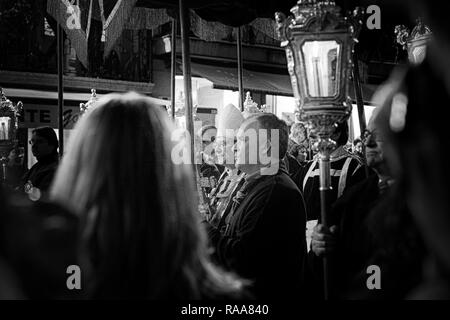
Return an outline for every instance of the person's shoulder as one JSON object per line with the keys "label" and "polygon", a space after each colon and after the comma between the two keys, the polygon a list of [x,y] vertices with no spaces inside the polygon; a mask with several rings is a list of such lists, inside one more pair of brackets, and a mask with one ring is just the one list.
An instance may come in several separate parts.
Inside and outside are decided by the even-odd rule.
{"label": "person's shoulder", "polygon": [[33,201],[25,194],[18,192],[9,192],[7,196],[7,204],[5,210],[9,215],[17,217],[23,221],[27,221],[31,223],[47,224],[47,219],[60,218],[59,222],[62,222],[58,226],[74,225],[78,219],[76,215],[62,205],[46,200]]}
{"label": "person's shoulder", "polygon": [[344,193],[342,195],[337,201],[342,202],[350,201],[355,198],[362,198],[363,193],[367,193],[366,190],[370,194],[376,194],[377,189],[377,185],[378,179],[376,175],[369,175],[368,177],[361,180],[352,185],[345,189]]}
{"label": "person's shoulder", "polygon": [[271,198],[268,200],[275,201],[287,201],[287,199],[297,198],[301,200],[301,193],[299,189],[293,180],[289,177],[288,173],[287,173],[282,170],[281,169],[278,173],[267,178],[267,183],[265,187],[269,192],[270,190]]}

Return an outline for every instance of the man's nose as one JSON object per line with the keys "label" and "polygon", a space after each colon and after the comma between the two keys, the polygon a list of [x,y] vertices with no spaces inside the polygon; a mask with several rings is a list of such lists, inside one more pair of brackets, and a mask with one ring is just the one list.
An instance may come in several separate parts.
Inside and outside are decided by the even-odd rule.
{"label": "man's nose", "polygon": [[371,137],[367,138],[369,139],[366,139],[365,143],[365,147],[371,148],[375,148],[377,147],[377,143],[375,139]]}

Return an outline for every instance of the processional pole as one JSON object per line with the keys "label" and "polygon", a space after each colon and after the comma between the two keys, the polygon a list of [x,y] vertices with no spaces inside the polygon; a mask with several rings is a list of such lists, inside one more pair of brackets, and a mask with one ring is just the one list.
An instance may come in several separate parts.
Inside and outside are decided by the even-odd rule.
{"label": "processional pole", "polygon": [[172,103],[171,113],[172,119],[175,120],[176,94],[176,48],[177,22],[177,18],[172,18],[171,45],[171,105]]}
{"label": "processional pole", "polygon": [[[330,155],[335,148],[336,144],[331,138],[337,125],[347,120],[351,113],[352,106],[348,94],[348,81],[351,75],[352,57],[352,50],[357,32],[352,23],[340,15],[340,8],[336,6],[334,1],[306,0],[299,0],[291,10],[294,15],[286,18],[284,14],[279,12],[275,14],[281,46],[285,48],[289,72],[296,102],[301,119],[307,123],[310,133],[318,139],[313,145],[319,156],[321,212],[321,224],[328,228],[328,217],[330,210],[330,192],[331,188]],[[332,282],[330,278],[330,260],[326,256],[323,260],[324,282],[324,297],[327,301],[331,297]],[[360,21],[362,10],[358,9],[353,12],[352,19]]]}
{"label": "processional pole", "polygon": [[185,104],[185,113],[187,130],[190,136],[190,158],[193,165],[194,170],[196,169],[195,165],[194,156],[194,134],[193,111],[192,89],[191,76],[190,46],[189,39],[190,22],[189,19],[189,10],[186,6],[183,0],[179,0],[179,5],[182,47],[182,54],[183,74],[184,82]]}
{"label": "processional pole", "polygon": [[63,82],[63,61],[64,57],[63,44],[63,31],[62,27],[58,23],[57,30],[57,60],[58,82],[58,126],[59,146],[59,150],[60,158],[62,158],[64,151],[64,139],[63,110],[64,106],[63,93],[64,89]]}
{"label": "processional pole", "polygon": [[361,137],[362,135],[366,129],[366,121],[364,109],[364,103],[363,99],[361,82],[360,78],[359,65],[358,55],[356,51],[357,50],[354,50],[353,55],[353,65],[354,63],[353,72],[353,78],[354,88],[357,106],[358,112],[359,123],[360,131]]}
{"label": "processional pole", "polygon": [[244,110],[244,98],[243,77],[243,63],[242,46],[241,27],[237,27],[236,29],[237,33],[237,49],[238,71],[238,78],[239,100],[239,107],[242,113]]}

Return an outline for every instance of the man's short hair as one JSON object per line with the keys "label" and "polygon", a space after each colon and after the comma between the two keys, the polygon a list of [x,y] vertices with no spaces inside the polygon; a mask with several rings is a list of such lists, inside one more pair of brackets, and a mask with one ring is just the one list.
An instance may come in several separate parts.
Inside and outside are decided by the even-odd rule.
{"label": "man's short hair", "polygon": [[271,130],[278,130],[279,134],[279,139],[278,143],[279,147],[279,159],[284,158],[287,152],[288,146],[289,132],[288,127],[285,121],[281,120],[275,115],[271,113],[262,113],[253,115],[245,120],[244,123],[248,124],[254,121],[258,121],[259,129],[263,129],[267,130],[267,137],[272,143]]}
{"label": "man's short hair", "polygon": [[47,140],[49,144],[55,147],[55,152],[59,146],[58,139],[56,134],[52,127],[44,126],[43,127],[39,127],[32,130],[32,133],[37,135]]}

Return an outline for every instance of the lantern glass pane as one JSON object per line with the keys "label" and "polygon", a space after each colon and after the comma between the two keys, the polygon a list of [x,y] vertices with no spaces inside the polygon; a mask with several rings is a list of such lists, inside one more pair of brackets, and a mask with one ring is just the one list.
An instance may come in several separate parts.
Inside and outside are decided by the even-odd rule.
{"label": "lantern glass pane", "polygon": [[332,97],[338,94],[339,78],[341,66],[340,63],[341,45],[333,40],[327,40],[325,41],[307,41],[302,45],[301,52],[303,57],[307,87],[307,92],[310,97]]}
{"label": "lantern glass pane", "polygon": [[413,64],[420,64],[425,59],[426,53],[426,45],[420,45],[418,46],[413,46],[410,51],[411,52],[411,56],[410,59]]}
{"label": "lantern glass pane", "polygon": [[3,140],[9,140],[11,139],[10,134],[11,117],[0,117],[0,141]]}

